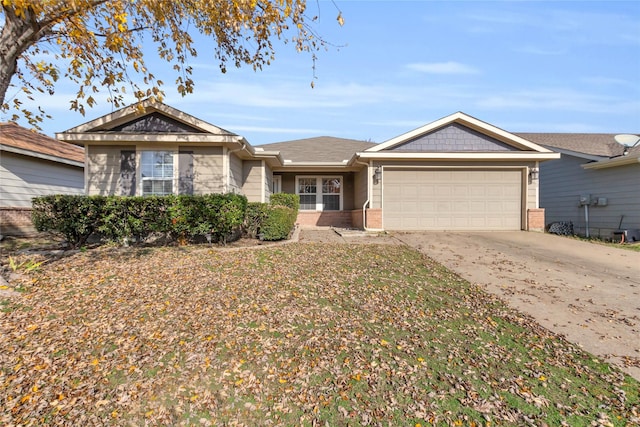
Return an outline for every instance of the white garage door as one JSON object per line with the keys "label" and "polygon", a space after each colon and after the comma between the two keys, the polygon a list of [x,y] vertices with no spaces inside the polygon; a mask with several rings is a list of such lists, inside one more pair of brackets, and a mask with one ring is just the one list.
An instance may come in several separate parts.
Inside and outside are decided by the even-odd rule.
{"label": "white garage door", "polygon": [[520,230],[522,209],[522,174],[520,170],[436,170],[414,169],[385,169],[383,175],[383,225],[386,230]]}

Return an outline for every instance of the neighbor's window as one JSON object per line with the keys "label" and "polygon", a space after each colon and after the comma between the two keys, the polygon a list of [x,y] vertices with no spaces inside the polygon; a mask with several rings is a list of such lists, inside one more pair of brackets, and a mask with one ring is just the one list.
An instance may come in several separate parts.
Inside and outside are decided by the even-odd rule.
{"label": "neighbor's window", "polygon": [[174,174],[173,161],[174,156],[172,151],[141,151],[141,163],[142,195],[168,195],[173,194],[173,178]]}
{"label": "neighbor's window", "polygon": [[300,197],[300,210],[306,210],[331,211],[341,210],[342,206],[342,177],[319,177],[296,177],[296,192]]}

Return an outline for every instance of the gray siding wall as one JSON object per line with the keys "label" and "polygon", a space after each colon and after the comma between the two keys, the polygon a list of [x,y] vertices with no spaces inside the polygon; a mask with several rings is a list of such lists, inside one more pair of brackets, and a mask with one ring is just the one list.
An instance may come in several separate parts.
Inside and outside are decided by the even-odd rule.
{"label": "gray siding wall", "polygon": [[268,165],[264,164],[265,181],[265,188],[264,195],[265,193],[265,198],[264,202],[269,202],[273,187],[273,173],[271,169]]}
{"label": "gray siding wall", "polygon": [[262,196],[264,188],[262,178],[264,172],[262,166],[262,161],[258,160],[252,161],[243,161],[243,183],[242,192],[247,198],[249,202],[262,202]]}
{"label": "gray siding wall", "polygon": [[202,194],[221,193],[225,191],[225,184],[223,180],[224,176],[223,171],[223,151],[222,147],[181,147],[181,149],[193,151],[194,177],[194,194]]}
{"label": "gray siding wall", "polygon": [[228,192],[240,193],[242,192],[243,182],[243,161],[232,152],[229,156],[229,185]]}
{"label": "gray siding wall", "polygon": [[[86,150],[87,162],[87,194],[92,195],[117,195],[121,193],[122,184],[120,172],[121,164],[121,150],[137,150],[135,145],[122,146],[88,146]],[[193,194],[200,194],[221,193],[225,191],[225,186],[223,180],[223,162],[222,147],[206,147],[180,146],[179,150],[193,152]],[[179,163],[178,157],[178,147],[154,146],[145,145],[144,150],[172,151],[176,153],[174,161],[176,165],[174,187],[177,191],[179,170],[176,168]],[[135,194],[139,194],[140,170],[137,166],[137,174]],[[138,148],[136,162],[139,163],[140,150]]]}
{"label": "gray siding wall", "polygon": [[122,184],[120,181],[121,153],[122,150],[135,150],[135,145],[128,146],[86,146],[87,172],[87,194],[92,195],[109,195],[118,194]]}
{"label": "gray siding wall", "polygon": [[2,151],[0,166],[0,207],[31,207],[31,198],[51,194],[84,194],[84,177],[83,168],[63,164]]}
{"label": "gray siding wall", "polygon": [[542,163],[540,169],[540,206],[545,209],[546,224],[558,221],[573,221],[575,232],[584,235],[586,226],[584,207],[579,207],[579,196],[584,195],[607,198],[608,206],[589,206],[589,227],[591,236],[607,238],[611,236],[612,231],[618,229],[621,218],[624,214],[622,228],[640,228],[640,164],[628,165],[606,169],[586,170],[581,167],[587,160],[563,154],[561,159]]}
{"label": "gray siding wall", "polygon": [[354,209],[361,209],[363,205],[366,201],[368,197],[368,188],[367,186],[368,182],[369,168],[365,166],[363,169],[355,173],[354,174]]}

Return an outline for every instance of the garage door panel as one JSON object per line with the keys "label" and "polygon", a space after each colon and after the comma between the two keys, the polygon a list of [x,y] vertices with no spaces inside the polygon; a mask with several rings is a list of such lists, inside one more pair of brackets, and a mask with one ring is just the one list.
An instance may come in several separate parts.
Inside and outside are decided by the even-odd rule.
{"label": "garage door panel", "polygon": [[522,190],[522,173],[518,170],[426,170],[389,169],[384,171],[383,182],[383,219],[385,228],[391,230],[521,230]]}

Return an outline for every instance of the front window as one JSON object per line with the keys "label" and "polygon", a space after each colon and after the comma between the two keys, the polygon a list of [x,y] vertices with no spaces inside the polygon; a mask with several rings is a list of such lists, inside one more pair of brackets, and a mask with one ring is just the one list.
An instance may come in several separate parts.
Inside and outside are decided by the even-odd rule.
{"label": "front window", "polygon": [[300,210],[306,210],[329,211],[337,211],[342,209],[342,177],[296,177],[296,192],[300,197]]}
{"label": "front window", "polygon": [[168,195],[173,194],[173,178],[174,174],[173,161],[173,152],[169,151],[143,151],[141,154],[141,167],[142,189],[142,195]]}

